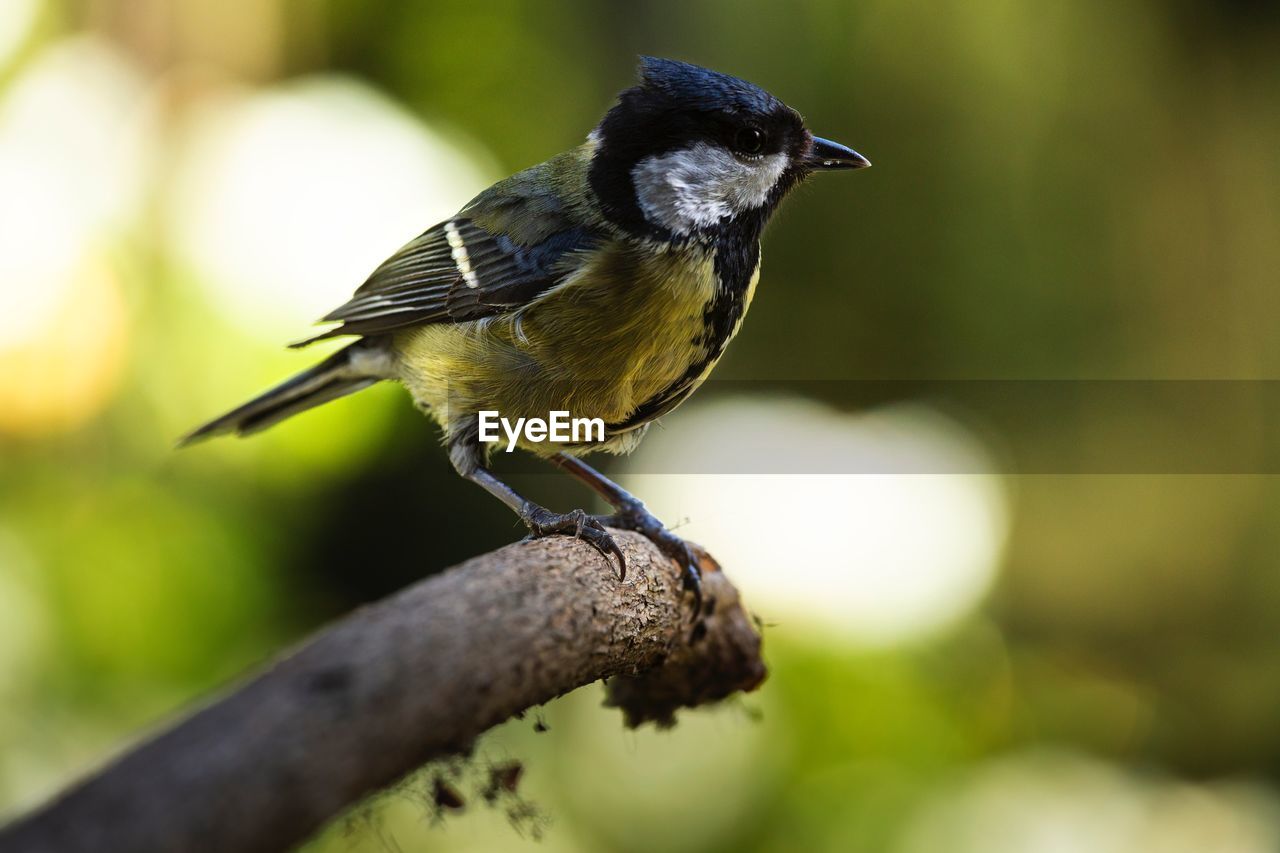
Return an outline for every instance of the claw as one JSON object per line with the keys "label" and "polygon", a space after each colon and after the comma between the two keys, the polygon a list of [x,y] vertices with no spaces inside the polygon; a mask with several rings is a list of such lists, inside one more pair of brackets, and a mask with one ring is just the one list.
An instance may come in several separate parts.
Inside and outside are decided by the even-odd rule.
{"label": "claw", "polygon": [[[626,573],[626,563],[624,554],[614,539],[601,522],[593,517],[588,516],[581,510],[576,510],[574,514],[581,514],[582,518],[581,524],[577,532],[578,537],[585,540],[604,556],[607,562],[611,555],[617,558],[620,569],[620,581],[625,581]],[[590,535],[583,534],[590,530]]]}
{"label": "claw", "polygon": [[692,592],[694,605],[692,617],[695,622],[703,609],[703,594],[698,560],[684,540],[670,531],[637,501],[636,505],[622,507],[615,515],[594,518],[597,522],[639,532],[655,544],[667,556],[676,562],[681,570],[683,589]]}
{"label": "claw", "polygon": [[557,515],[540,507],[530,508],[525,521],[531,531],[525,540],[535,539],[558,534],[570,535],[590,545],[609,563],[611,555],[617,557],[621,569],[620,579],[625,581],[626,565],[623,553],[612,536],[598,520],[579,509],[561,515]]}
{"label": "claw", "polygon": [[620,572],[619,577],[619,582],[625,582],[627,569],[625,555],[612,536],[601,525],[600,530],[603,540],[608,550],[605,554],[607,560],[610,553],[617,558]]}

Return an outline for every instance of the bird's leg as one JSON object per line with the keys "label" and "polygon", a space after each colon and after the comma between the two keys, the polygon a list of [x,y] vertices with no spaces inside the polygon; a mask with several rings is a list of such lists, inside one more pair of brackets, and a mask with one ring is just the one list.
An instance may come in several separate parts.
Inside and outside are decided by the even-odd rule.
{"label": "bird's leg", "polygon": [[579,509],[563,514],[557,514],[521,496],[483,466],[483,455],[475,430],[464,429],[449,439],[449,457],[456,471],[465,478],[481,486],[513,510],[530,531],[530,538],[539,538],[559,534],[569,535],[582,540],[594,548],[608,560],[611,554],[617,558],[620,569],[620,579],[625,580],[626,564],[624,554],[601,522]]}
{"label": "bird's leg", "polygon": [[695,613],[702,611],[701,575],[696,557],[686,542],[666,528],[644,505],[640,500],[581,460],[563,453],[550,457],[550,461],[588,486],[615,509],[614,515],[593,517],[604,525],[637,531],[656,544],[663,553],[675,560],[681,569],[685,588],[692,591],[695,597]]}

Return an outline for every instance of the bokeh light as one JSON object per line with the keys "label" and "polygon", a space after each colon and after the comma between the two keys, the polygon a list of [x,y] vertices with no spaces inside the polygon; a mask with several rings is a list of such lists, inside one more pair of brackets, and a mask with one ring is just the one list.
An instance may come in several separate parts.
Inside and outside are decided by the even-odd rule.
{"label": "bokeh light", "polygon": [[1200,785],[1140,776],[1104,762],[1062,752],[1037,752],[1001,758],[979,767],[920,809],[909,825],[898,853],[932,853],[943,849],[955,853],[1134,853],[1272,853],[1280,848],[1280,799],[1259,784],[1236,782]]}
{"label": "bokeh light", "polygon": [[[882,646],[915,639],[945,626],[974,609],[994,580],[1008,524],[1003,488],[979,442],[956,423],[923,408],[894,408],[844,416],[814,403],[780,399],[733,401],[690,408],[653,433],[629,463],[627,482],[669,524],[689,519],[680,531],[696,541],[715,542],[714,553],[732,572],[757,612],[795,632],[822,631],[859,645]],[[659,465],[664,470],[717,471],[713,474],[643,474]],[[804,473],[756,474],[751,467],[762,464]]]}
{"label": "bokeh light", "polygon": [[466,151],[364,84],[337,76],[295,81],[264,91],[228,90],[196,113],[187,126],[173,185],[174,239],[181,255],[208,288],[214,305],[236,326],[273,341],[305,336],[308,324],[343,302],[380,262],[427,227],[451,215],[494,176],[481,147],[469,143]]}
{"label": "bokeh light", "polygon": [[0,4],[0,71],[4,68],[13,54],[19,50],[39,16],[42,6],[41,0],[8,0],[4,4]]}
{"label": "bokeh light", "polygon": [[143,80],[129,62],[105,43],[85,36],[44,49],[4,94],[0,104],[0,203],[0,430],[22,432],[64,428],[86,419],[108,401],[122,365],[126,317],[122,294],[107,252],[108,243],[130,224],[142,201],[149,142]]}
{"label": "bokeh light", "polygon": [[112,230],[123,227],[142,199],[145,141],[139,115],[143,107],[143,85],[135,70],[110,47],[89,37],[62,42],[43,51],[4,94],[0,104],[0,183],[7,189],[0,197],[0,349],[37,337],[57,309],[86,253],[101,246]]}
{"label": "bokeh light", "polygon": [[40,335],[14,346],[0,349],[0,432],[39,433],[61,430],[83,422],[101,409],[118,386],[124,366],[127,324],[126,310],[117,277],[102,258],[86,257],[79,269],[70,270],[54,314],[43,319]]}

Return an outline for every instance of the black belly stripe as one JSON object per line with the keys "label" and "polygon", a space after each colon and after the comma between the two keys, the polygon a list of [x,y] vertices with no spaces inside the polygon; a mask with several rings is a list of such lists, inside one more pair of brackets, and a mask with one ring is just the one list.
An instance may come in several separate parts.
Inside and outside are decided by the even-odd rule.
{"label": "black belly stripe", "polygon": [[607,434],[629,431],[671,411],[693,392],[704,373],[722,354],[745,311],[748,292],[759,262],[759,248],[758,231],[729,229],[719,235],[715,241],[714,270],[717,282],[716,293],[703,309],[703,329],[691,343],[701,348],[701,355],[692,362],[680,377],[642,404],[622,422],[606,425]]}
{"label": "black belly stripe", "polygon": [[714,269],[718,285],[717,291],[703,312],[704,330],[699,342],[707,349],[708,355],[703,368],[720,356],[746,310],[747,294],[759,263],[760,246],[757,234],[734,229],[724,232],[717,241],[714,259]]}

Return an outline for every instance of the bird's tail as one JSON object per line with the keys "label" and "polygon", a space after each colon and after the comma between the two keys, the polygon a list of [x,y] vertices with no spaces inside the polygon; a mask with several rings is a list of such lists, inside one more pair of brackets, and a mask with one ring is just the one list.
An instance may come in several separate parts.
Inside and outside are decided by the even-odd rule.
{"label": "bird's tail", "polygon": [[314,366],[296,375],[229,412],[203,425],[178,440],[178,446],[182,447],[213,436],[232,433],[243,436],[265,429],[295,414],[365,388],[392,375],[390,354],[377,340],[363,339],[335,353]]}

